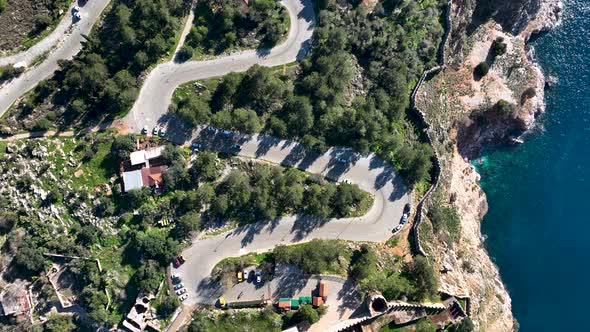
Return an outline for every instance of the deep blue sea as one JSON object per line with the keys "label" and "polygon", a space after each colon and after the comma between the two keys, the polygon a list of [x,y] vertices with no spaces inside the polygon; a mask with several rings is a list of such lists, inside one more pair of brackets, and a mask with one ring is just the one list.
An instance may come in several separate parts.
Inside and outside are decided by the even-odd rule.
{"label": "deep blue sea", "polygon": [[512,297],[513,311],[523,331],[590,331],[590,309],[586,306],[590,301],[590,0],[566,0],[563,25],[533,42],[538,60],[546,73],[557,76],[560,83],[546,91],[546,113],[538,120],[542,129],[531,134],[523,145],[486,152],[483,158],[484,164],[478,167],[482,177],[481,182],[489,200],[489,211],[483,222],[482,230],[487,237],[486,245]]}

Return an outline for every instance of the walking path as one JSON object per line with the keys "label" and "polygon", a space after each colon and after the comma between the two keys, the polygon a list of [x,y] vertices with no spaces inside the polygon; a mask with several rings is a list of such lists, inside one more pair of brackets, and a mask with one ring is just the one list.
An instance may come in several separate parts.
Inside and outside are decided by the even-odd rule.
{"label": "walking path", "polygon": [[70,59],[80,51],[82,47],[81,43],[84,39],[83,35],[88,35],[104,9],[111,0],[90,0],[82,7],[80,7],[81,19],[71,26],[72,31],[70,33],[71,15],[66,14],[54,32],[37,44],[28,50],[9,57],[0,58],[0,65],[4,65],[22,61],[31,64],[37,56],[41,56],[55,46],[56,49],[50,52],[46,59],[40,64],[28,70],[7,84],[0,88],[0,116],[20,97],[35,87],[38,83],[52,75],[58,68],[58,60],[66,59]]}

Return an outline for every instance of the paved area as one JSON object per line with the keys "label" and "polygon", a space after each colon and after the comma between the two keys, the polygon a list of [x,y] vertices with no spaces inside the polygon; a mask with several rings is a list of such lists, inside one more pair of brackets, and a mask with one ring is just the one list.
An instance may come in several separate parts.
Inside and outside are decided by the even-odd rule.
{"label": "paved area", "polygon": [[[203,128],[191,131],[188,137],[180,135],[173,138],[177,143],[188,142],[198,142],[206,149],[217,151],[225,151],[235,143],[241,144],[241,150],[235,152],[244,157],[254,158],[288,166],[293,166],[311,173],[319,174],[338,181],[348,180],[374,195],[374,204],[363,217],[328,220],[301,216],[286,216],[272,221],[252,224],[202,240],[196,240],[183,254],[188,259],[186,263],[172,272],[181,276],[189,292],[188,304],[201,303],[211,305],[220,294],[221,289],[209,279],[210,272],[216,263],[226,257],[240,256],[248,253],[269,250],[279,244],[300,243],[316,238],[327,239],[340,239],[360,241],[385,241],[391,236],[393,228],[400,222],[404,205],[410,202],[410,195],[400,176],[396,173],[393,167],[372,154],[362,156],[344,148],[333,148],[323,154],[306,151],[299,143],[260,135],[243,135],[219,132],[213,132]],[[347,163],[337,162],[336,158],[344,158],[351,161]]]}
{"label": "paved area", "polygon": [[315,324],[311,327],[310,331],[315,331],[322,332],[327,330],[332,326],[343,320],[349,319],[355,312],[361,303],[361,297],[352,284],[352,282],[336,276],[306,276],[293,266],[282,266],[277,269],[276,273],[277,277],[271,281],[264,280],[259,284],[254,282],[252,277],[249,281],[237,284],[228,289],[224,290],[223,295],[228,302],[254,300],[263,298],[268,299],[272,299],[274,303],[280,298],[298,298],[302,296],[312,296],[316,291],[320,281],[327,283],[328,295],[326,303],[329,309],[319,322]]}
{"label": "paved area", "polygon": [[249,50],[235,53],[227,56],[205,61],[190,61],[179,64],[171,61],[159,65],[149,74],[131,111],[125,118],[129,127],[133,131],[138,131],[145,125],[152,127],[166,116],[175,89],[181,84],[195,80],[225,75],[231,72],[240,72],[245,71],[253,65],[274,66],[292,62],[303,58],[311,45],[311,39],[315,22],[315,17],[313,8],[314,4],[312,0],[281,0],[280,3],[286,7],[290,18],[291,26],[286,41],[270,50]]}
{"label": "paved area", "polygon": [[[66,14],[56,29],[51,35],[44,39],[37,45],[26,51],[6,58],[0,58],[0,66],[4,63],[8,64],[21,61],[30,62],[39,55],[44,53],[55,46],[55,48],[42,63],[28,70],[9,83],[1,87],[0,92],[0,116],[21,96],[35,87],[41,81],[51,76],[58,68],[57,60],[66,59],[70,59],[82,49],[81,42],[85,39],[81,36],[89,34],[95,22],[99,19],[100,15],[110,0],[90,0],[82,7],[80,7],[81,16],[81,20],[71,26],[71,15]],[[70,25],[72,30],[69,33]]]}

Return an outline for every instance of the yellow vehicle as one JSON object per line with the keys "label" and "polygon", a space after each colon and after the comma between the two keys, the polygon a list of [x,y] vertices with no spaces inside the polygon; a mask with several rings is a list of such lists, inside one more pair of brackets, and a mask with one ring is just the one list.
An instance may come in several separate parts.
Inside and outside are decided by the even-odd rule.
{"label": "yellow vehicle", "polygon": [[244,282],[243,281],[243,273],[244,272],[241,271],[237,272],[237,279],[238,283]]}
{"label": "yellow vehicle", "polygon": [[218,301],[220,309],[221,308],[226,308],[227,305],[225,300],[224,297],[219,297]]}

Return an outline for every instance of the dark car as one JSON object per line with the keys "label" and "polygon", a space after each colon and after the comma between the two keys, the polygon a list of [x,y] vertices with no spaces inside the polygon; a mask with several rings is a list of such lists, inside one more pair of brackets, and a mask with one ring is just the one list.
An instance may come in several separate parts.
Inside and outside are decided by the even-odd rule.
{"label": "dark car", "polygon": [[409,214],[410,210],[411,212],[411,207],[409,203],[406,203],[404,207],[403,212],[405,214]]}

